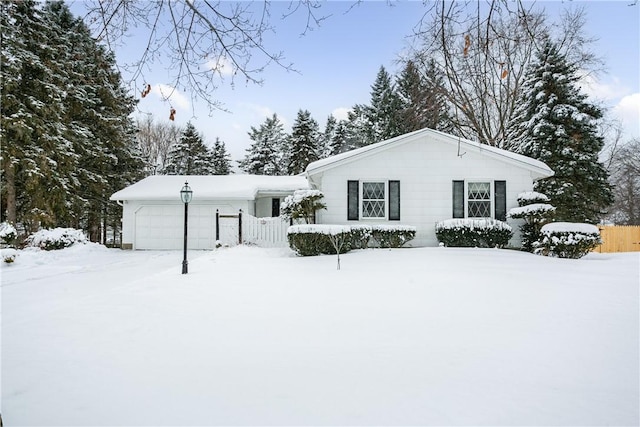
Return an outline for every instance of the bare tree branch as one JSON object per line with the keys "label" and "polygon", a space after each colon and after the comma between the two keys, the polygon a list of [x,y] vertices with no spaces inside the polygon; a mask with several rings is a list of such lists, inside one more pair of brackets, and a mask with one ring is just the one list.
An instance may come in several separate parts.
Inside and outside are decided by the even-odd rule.
{"label": "bare tree branch", "polygon": [[[267,46],[264,35],[276,31],[270,15],[271,5],[267,2],[228,2],[220,0],[91,0],[86,5],[87,13],[84,19],[97,36],[112,50],[128,42],[127,37],[134,36],[137,43],[143,46],[138,59],[123,66],[129,77],[132,88],[147,87],[150,70],[161,67],[170,71],[168,84],[175,88],[191,92],[192,100],[197,98],[205,101],[211,110],[224,108],[215,95],[216,89],[228,80],[233,87],[239,76],[245,84],[262,84],[260,75],[267,66],[274,65],[288,71],[296,71],[291,63],[285,61],[284,54]],[[291,1],[282,20],[297,14],[305,16],[303,35],[309,30],[319,26],[326,17],[318,14],[320,3],[316,0]]]}

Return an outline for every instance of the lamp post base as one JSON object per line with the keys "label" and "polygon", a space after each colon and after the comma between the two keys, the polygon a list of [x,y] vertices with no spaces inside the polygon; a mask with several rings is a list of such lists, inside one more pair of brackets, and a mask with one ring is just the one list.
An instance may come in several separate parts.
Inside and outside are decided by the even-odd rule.
{"label": "lamp post base", "polygon": [[182,265],[182,274],[187,274],[188,272],[188,263],[186,259],[184,259]]}

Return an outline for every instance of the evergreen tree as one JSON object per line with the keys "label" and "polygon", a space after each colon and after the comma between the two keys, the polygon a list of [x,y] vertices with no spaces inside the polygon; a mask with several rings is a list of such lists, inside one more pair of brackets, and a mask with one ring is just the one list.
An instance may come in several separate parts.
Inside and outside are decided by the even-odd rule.
{"label": "evergreen tree", "polygon": [[168,164],[164,172],[169,175],[210,175],[214,173],[214,164],[212,154],[208,147],[204,144],[202,135],[198,133],[193,124],[190,121],[186,126],[179,141],[170,150],[168,154]]}
{"label": "evergreen tree", "polygon": [[319,159],[318,152],[318,147],[320,139],[318,123],[311,117],[309,110],[299,110],[295,121],[292,127],[292,133],[290,138],[291,144],[291,154],[288,173],[292,175],[298,174],[304,172],[308,164]]}
{"label": "evergreen tree", "polygon": [[323,158],[327,157],[332,154],[332,144],[335,139],[335,137],[338,127],[338,122],[334,116],[330,114],[327,119],[324,132],[322,135],[318,152],[319,158]]}
{"label": "evergreen tree", "polygon": [[543,48],[537,55],[530,69],[529,76],[524,85],[515,120],[510,125],[509,135],[515,151],[545,162],[556,173],[552,177],[536,182],[535,190],[548,196],[556,209],[556,220],[561,221],[586,222],[596,223],[605,209],[612,201],[612,191],[607,179],[607,172],[597,157],[603,146],[603,139],[598,133],[596,121],[602,117],[601,109],[586,101],[587,96],[580,92],[576,67],[570,64],[553,43],[546,41]]}
{"label": "evergreen tree", "polygon": [[373,143],[388,139],[402,134],[400,122],[401,118],[401,105],[400,100],[396,93],[391,77],[382,65],[379,70],[372,88],[370,105],[365,110],[365,116],[370,126],[368,137],[367,145]]}
{"label": "evergreen tree", "polygon": [[343,152],[348,151],[348,121],[342,120],[337,123],[335,130],[331,139],[329,142],[329,155],[334,155],[339,154]]}
{"label": "evergreen tree", "polygon": [[231,156],[227,153],[225,143],[218,138],[216,138],[212,151],[213,171],[213,175],[228,175],[232,173],[231,168]]}
{"label": "evergreen tree", "polygon": [[397,80],[396,87],[400,105],[400,122],[399,127],[402,134],[425,128],[429,128],[451,133],[452,123],[448,111],[447,103],[443,89],[442,78],[438,73],[434,60],[429,61],[424,77],[413,62],[409,59]]}
{"label": "evergreen tree", "polygon": [[74,17],[67,6],[61,1],[48,2],[44,8],[45,16],[56,30],[58,43],[64,46],[66,86],[65,111],[64,120],[67,138],[70,142],[77,163],[69,175],[76,188],[69,189],[67,199],[67,221],[58,218],[57,224],[86,229],[92,241],[101,241],[100,231],[105,232],[107,217],[113,206],[107,199],[114,192],[139,178],[142,167],[135,141],[135,129],[129,116],[133,112],[136,100],[125,92],[120,74],[116,70],[115,57],[102,46],[98,45],[81,19]]}
{"label": "evergreen tree", "polygon": [[31,0],[0,2],[2,18],[2,91],[2,141],[3,197],[7,208],[6,217],[11,222],[20,222],[29,231],[37,230],[41,226],[55,226],[58,218],[65,215],[65,196],[74,187],[68,175],[73,168],[75,160],[62,118],[65,113],[64,58],[58,45],[56,32],[45,19],[37,3]]}
{"label": "evergreen tree", "polygon": [[263,124],[257,129],[252,126],[249,134],[250,138],[253,142],[244,159],[238,163],[240,167],[244,172],[251,174],[264,175],[285,175],[287,170],[288,154],[287,137],[282,124],[275,113],[271,118],[267,118]]}
{"label": "evergreen tree", "polygon": [[375,141],[372,135],[372,130],[373,126],[368,117],[368,108],[366,105],[356,104],[348,114],[347,120],[345,124],[345,138],[343,146],[341,150],[342,152],[361,147],[374,143]]}
{"label": "evergreen tree", "polygon": [[40,227],[70,226],[87,230],[92,240],[98,240],[111,204],[108,200],[109,195],[135,179],[140,166],[133,142],[134,134],[130,116],[136,101],[125,93],[119,74],[115,70],[115,58],[94,41],[83,22],[73,16],[62,1],[49,2],[43,7],[34,1],[12,1],[0,3],[2,35],[2,167],[3,206],[7,206],[6,218],[23,226],[28,233]]}

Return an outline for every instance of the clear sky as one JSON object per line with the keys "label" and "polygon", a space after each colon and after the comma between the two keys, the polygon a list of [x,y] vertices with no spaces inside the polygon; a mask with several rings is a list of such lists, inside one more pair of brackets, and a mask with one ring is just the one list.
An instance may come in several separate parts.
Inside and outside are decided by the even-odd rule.
{"label": "clear sky", "polygon": [[[301,36],[306,22],[301,14],[280,21],[281,14],[289,5],[288,1],[272,2],[272,14],[277,31],[266,39],[267,48],[272,51],[283,51],[287,61],[292,63],[299,73],[289,72],[275,65],[269,66],[261,76],[264,80],[262,87],[238,81],[232,89],[228,83],[222,83],[214,95],[230,112],[214,111],[211,115],[202,101],[193,103],[188,93],[176,92],[170,103],[177,111],[175,123],[183,125],[190,120],[211,145],[217,136],[224,141],[234,160],[240,160],[251,143],[247,134],[251,126],[258,127],[266,117],[276,112],[289,131],[299,109],[308,109],[323,129],[327,116],[332,113],[342,119],[347,109],[357,103],[369,103],[370,88],[381,64],[391,73],[398,71],[397,61],[408,44],[408,37],[426,10],[422,2],[412,1],[397,2],[390,6],[385,2],[367,0],[356,5],[351,1],[324,2],[319,14],[331,16],[318,27]],[[611,109],[611,113],[624,122],[625,137],[640,137],[640,5],[628,6],[634,0],[612,1],[575,1],[538,2],[537,6],[557,15],[563,8],[584,6],[587,13],[586,33],[598,39],[593,46],[594,51],[605,60],[606,70],[584,87],[592,99]],[[153,113],[158,120],[168,120],[170,106],[159,99],[157,88],[169,82],[166,72],[158,68],[153,75],[151,95],[141,100],[138,107],[141,113]],[[115,53],[120,60],[139,50],[133,38],[131,42]]]}

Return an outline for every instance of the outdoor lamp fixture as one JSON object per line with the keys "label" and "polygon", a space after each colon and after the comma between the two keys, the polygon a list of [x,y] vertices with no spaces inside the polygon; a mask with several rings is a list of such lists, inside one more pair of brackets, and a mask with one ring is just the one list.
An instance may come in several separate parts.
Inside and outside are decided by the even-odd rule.
{"label": "outdoor lamp fixture", "polygon": [[185,181],[185,185],[183,187],[180,192],[181,199],[184,204],[184,246],[183,244],[184,252],[182,267],[182,274],[188,274],[187,249],[187,227],[188,209],[188,205],[192,198],[193,191],[191,189],[188,185],[188,182]]}

